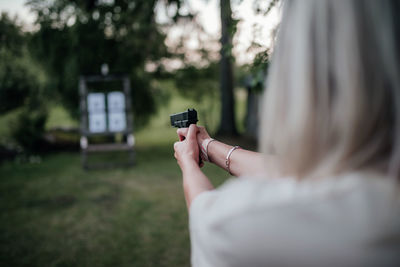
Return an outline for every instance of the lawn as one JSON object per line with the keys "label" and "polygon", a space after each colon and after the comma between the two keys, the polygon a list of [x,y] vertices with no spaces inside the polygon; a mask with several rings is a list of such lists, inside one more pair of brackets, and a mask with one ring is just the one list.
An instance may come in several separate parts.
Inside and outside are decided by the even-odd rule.
{"label": "lawn", "polygon": [[[190,249],[187,227],[187,215],[182,190],[180,172],[172,155],[171,146],[159,146],[137,147],[137,164],[134,168],[90,171],[81,170],[79,154],[62,153],[44,157],[42,164],[22,164],[17,166],[13,163],[4,164],[1,168],[0,205],[1,214],[0,227],[0,262],[2,266],[189,266]],[[205,171],[217,184],[222,182],[228,175],[213,166],[206,166]]]}
{"label": "lawn", "polygon": [[[132,168],[124,168],[84,171],[81,167],[79,153],[65,152],[47,155],[41,158],[41,163],[20,163],[16,161],[3,163],[0,167],[0,266],[190,266],[190,245],[188,231],[188,218],[182,190],[180,171],[173,156],[172,144],[176,139],[175,130],[169,127],[168,116],[173,110],[180,111],[195,104],[175,96],[169,105],[165,105],[152,120],[148,127],[136,133],[136,166]],[[205,165],[204,170],[216,186],[220,184],[228,177],[225,171],[211,165]],[[59,108],[54,114],[61,117],[66,116]],[[58,119],[53,119],[48,123],[56,123]],[[70,125],[75,123],[67,120]]]}

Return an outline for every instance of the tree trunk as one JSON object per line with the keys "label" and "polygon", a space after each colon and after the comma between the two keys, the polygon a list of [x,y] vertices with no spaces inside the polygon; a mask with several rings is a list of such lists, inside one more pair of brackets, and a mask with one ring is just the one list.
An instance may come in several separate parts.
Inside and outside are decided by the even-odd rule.
{"label": "tree trunk", "polygon": [[248,92],[247,103],[246,117],[245,121],[246,135],[251,138],[255,140],[259,139],[258,138],[259,124],[259,99],[260,95],[256,93],[249,87],[247,89]]}
{"label": "tree trunk", "polygon": [[231,54],[232,47],[233,23],[230,0],[220,0],[221,22],[221,48],[220,71],[221,105],[221,118],[218,133],[220,135],[226,135],[230,136],[237,135],[237,131],[235,123],[235,117],[234,108],[235,104],[234,100],[233,79],[232,52]]}

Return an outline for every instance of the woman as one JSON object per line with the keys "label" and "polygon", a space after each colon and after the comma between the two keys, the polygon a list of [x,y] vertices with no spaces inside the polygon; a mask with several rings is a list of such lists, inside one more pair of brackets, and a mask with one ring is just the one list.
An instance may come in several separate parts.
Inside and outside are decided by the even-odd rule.
{"label": "woman", "polygon": [[[185,196],[189,211],[193,266],[400,266],[400,44],[399,1],[315,0],[302,1],[288,0],[283,3],[283,15],[271,64],[261,118],[260,147],[261,154],[230,146],[211,139],[204,128],[192,125],[187,129],[178,129],[178,135],[185,140],[174,144],[175,156],[182,171]],[[205,159],[225,169],[238,178],[229,181],[216,190],[199,168],[199,154]]]}

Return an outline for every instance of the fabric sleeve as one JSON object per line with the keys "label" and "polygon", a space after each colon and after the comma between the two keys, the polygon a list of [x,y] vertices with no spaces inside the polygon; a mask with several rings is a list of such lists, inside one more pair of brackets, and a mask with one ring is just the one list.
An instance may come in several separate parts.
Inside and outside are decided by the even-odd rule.
{"label": "fabric sleeve", "polygon": [[[291,191],[273,190],[279,188],[289,189],[291,182],[288,180],[272,180],[267,182],[271,187],[271,194],[265,194],[265,180],[257,180],[253,178],[242,177],[229,180],[217,189],[199,194],[192,202],[189,213],[189,221],[192,257],[192,266],[221,266],[230,266],[229,261],[233,262],[235,257],[240,255],[233,255],[229,252],[237,250],[237,242],[231,242],[236,236],[229,232],[235,232],[235,228],[242,228],[247,226],[248,222],[242,223],[237,220],[249,212],[251,213],[258,203],[263,202],[261,198],[266,196],[270,198],[271,204],[283,201],[277,197],[285,199],[285,194],[289,195]],[[244,228],[243,233],[248,232]],[[235,223],[239,222],[239,225]]]}
{"label": "fabric sleeve", "polygon": [[210,232],[204,222],[207,221],[207,210],[211,208],[218,197],[218,193],[216,190],[210,191],[204,192],[197,196],[192,202],[189,213],[189,226],[190,230],[191,252],[191,262],[193,267],[199,267],[214,266],[213,262],[210,258],[210,251],[207,251],[211,244],[207,244],[213,241],[210,238]]}
{"label": "fabric sleeve", "polygon": [[[222,267],[263,266],[267,264],[271,266],[328,266],[320,263],[335,262],[330,259],[342,259],[344,263],[354,262],[361,266],[367,266],[360,261],[368,258],[370,254],[356,249],[372,233],[371,222],[373,218],[389,217],[383,214],[377,217],[377,211],[386,209],[390,200],[380,199],[390,187],[381,190],[376,183],[384,181],[375,179],[367,182],[364,176],[344,176],[315,181],[298,181],[288,178],[270,179],[238,178],[227,182],[216,190],[205,192],[199,195],[193,200],[189,213],[190,232],[192,255],[192,266],[197,267],[217,266]],[[357,253],[365,253],[364,258],[357,257]],[[376,221],[379,231],[382,225],[380,221]],[[378,207],[371,213],[372,204]],[[345,266],[349,264],[335,264]]]}

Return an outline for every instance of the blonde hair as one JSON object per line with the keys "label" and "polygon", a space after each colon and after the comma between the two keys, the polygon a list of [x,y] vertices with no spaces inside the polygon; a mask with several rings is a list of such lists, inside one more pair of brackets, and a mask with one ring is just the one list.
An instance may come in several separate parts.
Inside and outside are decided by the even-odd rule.
{"label": "blonde hair", "polygon": [[283,2],[283,15],[270,68],[261,118],[260,147],[262,151],[277,153],[283,161],[283,173],[301,176],[322,176],[351,170],[384,168],[393,177],[399,178],[400,160],[400,24],[397,17],[400,10],[398,1],[354,0],[288,0]]}

